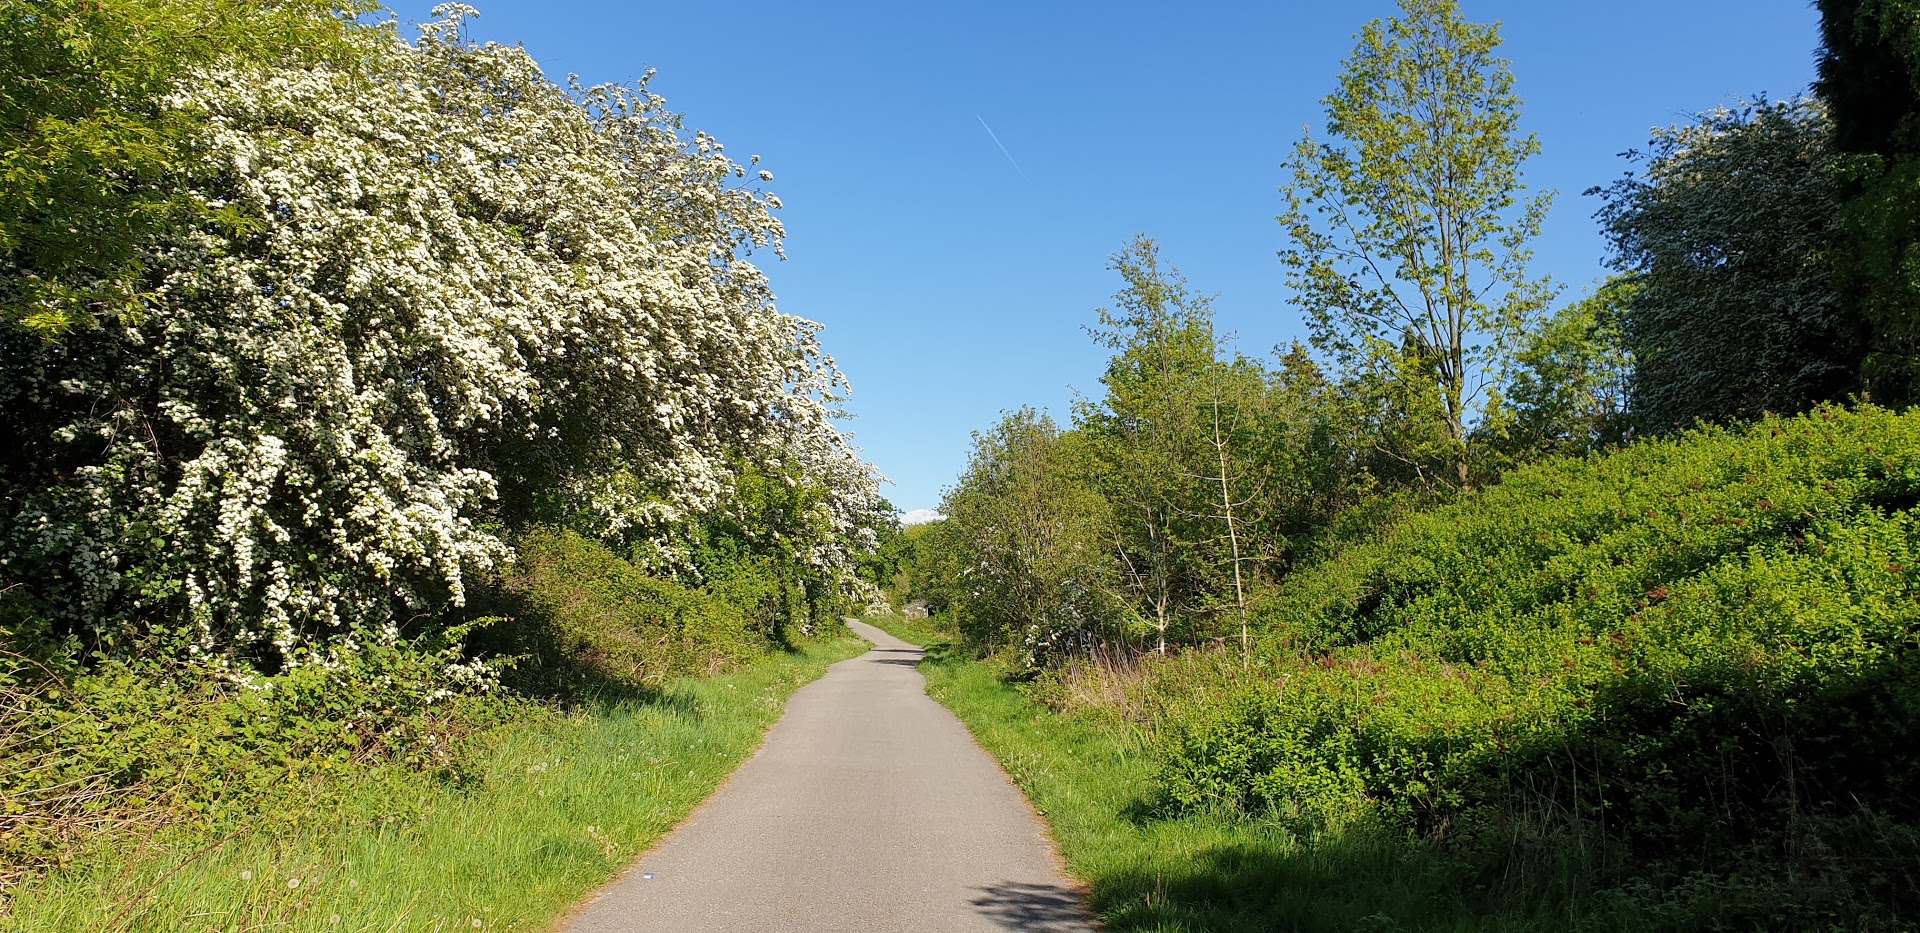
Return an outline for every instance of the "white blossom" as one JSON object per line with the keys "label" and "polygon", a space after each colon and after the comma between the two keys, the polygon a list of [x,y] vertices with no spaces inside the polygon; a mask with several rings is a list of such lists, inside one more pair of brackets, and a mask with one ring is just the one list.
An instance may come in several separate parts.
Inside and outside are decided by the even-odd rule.
{"label": "white blossom", "polygon": [[[46,602],[97,633],[131,632],[186,611],[194,650],[225,658],[271,648],[283,664],[318,663],[332,642],[397,638],[394,620],[462,600],[464,580],[507,556],[493,523],[504,501],[551,494],[593,531],[656,540],[667,554],[670,526],[721,502],[741,456],[791,463],[837,490],[821,520],[850,534],[878,496],[875,475],[831,421],[845,381],[819,347],[817,324],[778,312],[763,273],[744,257],[755,249],[781,250],[776,198],[726,184],[740,170],[708,135],[684,136],[679,118],[645,88],[558,86],[521,49],[463,42],[459,26],[472,8],[446,4],[416,43],[394,43],[375,80],[332,69],[211,71],[180,88],[172,104],[205,114],[204,162],[181,177],[206,204],[242,221],[185,233],[151,247],[155,279],[145,308],[59,347],[0,346],[8,373],[0,404],[52,412],[43,432],[60,465],[32,481],[10,480],[0,573],[32,579]],[[818,542],[817,564],[845,567],[847,543]]]}

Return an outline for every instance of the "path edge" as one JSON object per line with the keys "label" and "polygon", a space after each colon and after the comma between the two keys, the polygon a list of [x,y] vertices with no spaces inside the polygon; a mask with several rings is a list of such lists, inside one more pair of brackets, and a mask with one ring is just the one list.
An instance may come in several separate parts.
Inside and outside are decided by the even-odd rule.
{"label": "path edge", "polygon": [[576,901],[564,912],[540,929],[545,933],[564,933],[588,908],[626,880],[646,857],[665,844],[695,820],[729,787],[748,764],[762,754],[772,733],[788,717],[787,709],[799,692],[821,681],[833,667],[859,660],[879,647],[849,626],[856,636],[869,641],[869,651],[828,665],[819,676],[795,689],[783,703],[781,715],[762,732],[758,744],[697,804],[682,818],[645,847],[635,852],[625,865],[610,878]]}

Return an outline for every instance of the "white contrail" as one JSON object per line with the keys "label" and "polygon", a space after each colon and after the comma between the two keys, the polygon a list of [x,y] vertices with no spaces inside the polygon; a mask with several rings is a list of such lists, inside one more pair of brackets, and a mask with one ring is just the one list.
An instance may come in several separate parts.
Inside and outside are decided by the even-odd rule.
{"label": "white contrail", "polygon": [[989,135],[1016,170],[1022,175],[1023,179],[1031,180],[1010,153],[991,128],[978,113],[976,117]]}

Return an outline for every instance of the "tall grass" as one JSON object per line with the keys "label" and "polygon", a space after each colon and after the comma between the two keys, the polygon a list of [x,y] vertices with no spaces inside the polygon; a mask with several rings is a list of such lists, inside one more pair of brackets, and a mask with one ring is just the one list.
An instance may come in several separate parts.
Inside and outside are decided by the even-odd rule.
{"label": "tall grass", "polygon": [[794,690],[863,647],[855,638],[838,638],[769,657],[735,674],[704,680],[680,679],[649,698],[584,704],[567,714],[550,712],[497,727],[459,756],[465,766],[433,775],[399,769],[342,769],[346,790],[315,796],[318,809],[292,830],[247,829],[217,840],[180,830],[89,853],[13,890],[10,914],[0,914],[0,927],[25,933],[85,931],[251,931],[544,930],[584,895],[611,878],[712,792],[757,745]]}

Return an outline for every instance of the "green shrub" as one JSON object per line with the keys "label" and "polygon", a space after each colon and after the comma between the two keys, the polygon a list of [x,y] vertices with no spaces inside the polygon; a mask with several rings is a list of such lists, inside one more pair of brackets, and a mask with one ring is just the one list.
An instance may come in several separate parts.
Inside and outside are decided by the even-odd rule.
{"label": "green shrub", "polygon": [[533,694],[571,696],[598,690],[650,690],[679,675],[705,676],[729,669],[764,652],[768,644],[741,611],[724,599],[644,572],[597,542],[565,529],[535,528],[516,542],[517,558],[488,593],[475,600],[474,611],[509,616],[508,621],[481,632],[474,642],[477,651],[514,657],[514,666],[507,676],[509,685]]}
{"label": "green shrub", "polygon": [[[1615,843],[1632,859],[1684,859],[1739,852],[1861,867],[1898,900],[1920,894],[1911,836],[1865,828],[1920,823],[1920,466],[1920,416],[1872,408],[1828,409],[1739,429],[1708,429],[1603,456],[1553,461],[1513,472],[1502,484],[1404,521],[1304,572],[1262,608],[1267,648],[1255,678],[1221,673],[1222,698],[1181,704],[1165,729],[1162,798],[1178,806],[1223,805],[1318,825],[1373,820],[1443,839],[1507,830],[1518,824]],[[1892,872],[1868,865],[1867,849],[1892,859]]]}
{"label": "green shrub", "polygon": [[[283,675],[238,682],[205,667],[108,661],[87,672],[62,676],[28,661],[0,671],[0,891],[24,875],[82,852],[89,841],[184,824],[212,835],[241,828],[266,829],[337,816],[330,797],[346,785],[327,779],[344,771],[378,772],[389,768],[461,779],[459,743],[477,727],[538,713],[531,705],[484,691],[491,672],[463,659],[458,629],[415,643],[362,645]],[[408,801],[392,798],[381,805],[398,812]]]}
{"label": "green shrub", "polygon": [[[175,825],[208,837],[243,828],[255,830],[367,809],[365,786],[385,773],[425,772],[453,782],[466,779],[458,744],[479,726],[545,715],[537,704],[490,688],[501,676],[526,691],[561,696],[654,689],[680,674],[709,674],[762,654],[770,643],[730,603],[701,591],[647,575],[599,544],[571,532],[539,529],[520,540],[517,562],[472,601],[473,622],[403,641],[335,644],[324,655],[272,677],[229,671],[212,664],[163,661],[59,663],[59,652],[40,651],[48,666],[0,651],[0,682],[0,887],[87,850],[89,842]],[[399,794],[363,816],[403,815],[409,798]],[[154,651],[152,658],[183,657],[186,651]]]}

